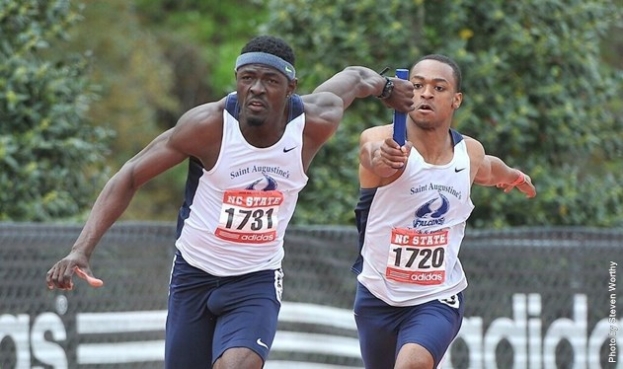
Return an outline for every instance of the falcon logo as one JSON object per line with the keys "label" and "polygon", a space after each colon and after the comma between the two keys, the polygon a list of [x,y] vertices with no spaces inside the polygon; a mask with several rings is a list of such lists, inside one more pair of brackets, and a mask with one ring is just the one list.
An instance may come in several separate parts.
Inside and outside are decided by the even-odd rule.
{"label": "falcon logo", "polygon": [[271,177],[263,173],[264,178],[261,178],[255,181],[244,189],[248,190],[252,190],[271,191],[276,189],[277,187],[277,182]]}
{"label": "falcon logo", "polygon": [[450,206],[449,201],[443,194],[439,193],[439,197],[434,198],[426,202],[426,203],[416,210],[415,215],[415,219],[413,222],[413,227],[417,228],[418,227],[440,225],[444,224],[445,220],[444,216],[449,210]]}

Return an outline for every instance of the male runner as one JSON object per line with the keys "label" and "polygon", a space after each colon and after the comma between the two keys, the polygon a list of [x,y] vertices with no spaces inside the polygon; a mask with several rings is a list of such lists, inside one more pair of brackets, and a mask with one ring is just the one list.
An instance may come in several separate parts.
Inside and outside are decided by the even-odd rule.
{"label": "male runner", "polygon": [[432,369],[438,366],[446,350],[458,332],[463,318],[463,291],[468,284],[458,256],[467,220],[473,209],[470,193],[472,185],[497,186],[508,192],[515,187],[531,198],[537,194],[529,176],[509,167],[501,160],[486,154],[480,142],[451,129],[453,115],[462,102],[460,69],[454,61],[442,55],[427,55],[410,69],[410,81],[415,87],[414,108],[407,117],[407,143],[402,147],[393,141],[393,125],[376,126],[363,131],[360,140],[360,199],[356,211],[361,253],[352,270],[359,274],[354,310],[365,367],[369,369]]}
{"label": "male runner", "polygon": [[195,107],[184,114],[175,127],[161,134],[127,163],[110,179],[97,199],[81,233],[68,255],[53,266],[46,275],[49,288],[71,289],[74,271],[97,286],[103,283],[94,279],[88,262],[99,240],[125,210],[137,190],[149,180],[188,159],[189,167],[184,203],[178,216],[177,252],[171,277],[165,343],[165,367],[171,369],[217,368],[260,369],[266,360],[276,332],[282,287],[282,266],[284,233],[294,211],[298,195],[307,182],[306,170],[321,147],[335,132],[346,108],[357,98],[379,96],[390,107],[406,112],[412,109],[413,86],[409,81],[390,80],[365,67],[347,67],[316,88],[313,93],[302,96],[294,94],[297,84],[294,53],[288,44],[275,37],[259,36],[245,45],[235,64],[236,91],[217,101]]}

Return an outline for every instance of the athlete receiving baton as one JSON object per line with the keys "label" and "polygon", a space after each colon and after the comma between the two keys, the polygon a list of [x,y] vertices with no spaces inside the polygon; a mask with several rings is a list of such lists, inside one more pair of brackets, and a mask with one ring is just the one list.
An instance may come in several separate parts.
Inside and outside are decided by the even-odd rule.
{"label": "athlete receiving baton", "polygon": [[453,114],[462,105],[461,72],[454,60],[442,55],[429,55],[422,58],[411,68],[409,81],[413,84],[415,109],[406,115],[406,130],[396,123],[367,129],[360,136],[360,199],[355,210],[360,243],[360,254],[353,267],[358,279],[354,310],[365,368],[392,368],[431,369],[437,367],[461,325],[464,309],[463,291],[467,286],[467,280],[458,257],[459,250],[464,234],[466,222],[473,209],[470,193],[472,185],[497,186],[508,192],[515,187],[529,198],[537,194],[529,176],[508,166],[501,159],[486,154],[480,142],[451,129]]}

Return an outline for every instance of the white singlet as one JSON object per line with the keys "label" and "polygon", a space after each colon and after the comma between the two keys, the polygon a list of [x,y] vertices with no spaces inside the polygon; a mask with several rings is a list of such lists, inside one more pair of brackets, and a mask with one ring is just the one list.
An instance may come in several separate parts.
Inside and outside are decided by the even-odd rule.
{"label": "white singlet", "polygon": [[302,101],[298,95],[292,95],[290,105],[290,119],[280,140],[268,148],[257,148],[247,142],[241,132],[238,120],[239,110],[236,93],[228,95],[226,108],[223,113],[223,135],[219,156],[213,168],[206,171],[198,160],[191,159],[186,188],[185,201],[178,218],[178,235],[176,246],[189,264],[215,276],[233,276],[263,270],[280,268],[284,254],[283,241],[286,228],[293,214],[299,193],[307,183],[308,178],[304,171],[302,160],[303,131],[305,124]]}
{"label": "white singlet", "polygon": [[361,255],[353,268],[359,274],[358,279],[372,294],[392,306],[409,306],[421,304],[436,299],[447,298],[467,288],[467,281],[458,254],[464,234],[466,222],[474,207],[470,197],[470,162],[465,142],[458,132],[450,130],[454,145],[453,159],[446,165],[433,165],[426,163],[416,149],[412,150],[404,172],[398,179],[389,185],[373,189],[361,189],[361,199],[356,211],[360,236]]}

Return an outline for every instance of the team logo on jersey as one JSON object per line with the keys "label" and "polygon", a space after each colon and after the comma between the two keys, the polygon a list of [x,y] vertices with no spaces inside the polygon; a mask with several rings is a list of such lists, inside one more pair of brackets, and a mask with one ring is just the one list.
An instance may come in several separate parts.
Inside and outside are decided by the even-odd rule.
{"label": "team logo on jersey", "polygon": [[442,225],[445,221],[445,214],[450,210],[450,204],[448,199],[442,194],[438,192],[438,196],[428,201],[415,211],[415,219],[412,224],[414,228],[427,226]]}
{"label": "team logo on jersey", "polygon": [[254,190],[269,191],[276,190],[277,188],[277,183],[273,178],[269,176],[264,173],[261,174],[263,174],[263,178],[261,178],[255,181],[244,189],[249,190]]}

